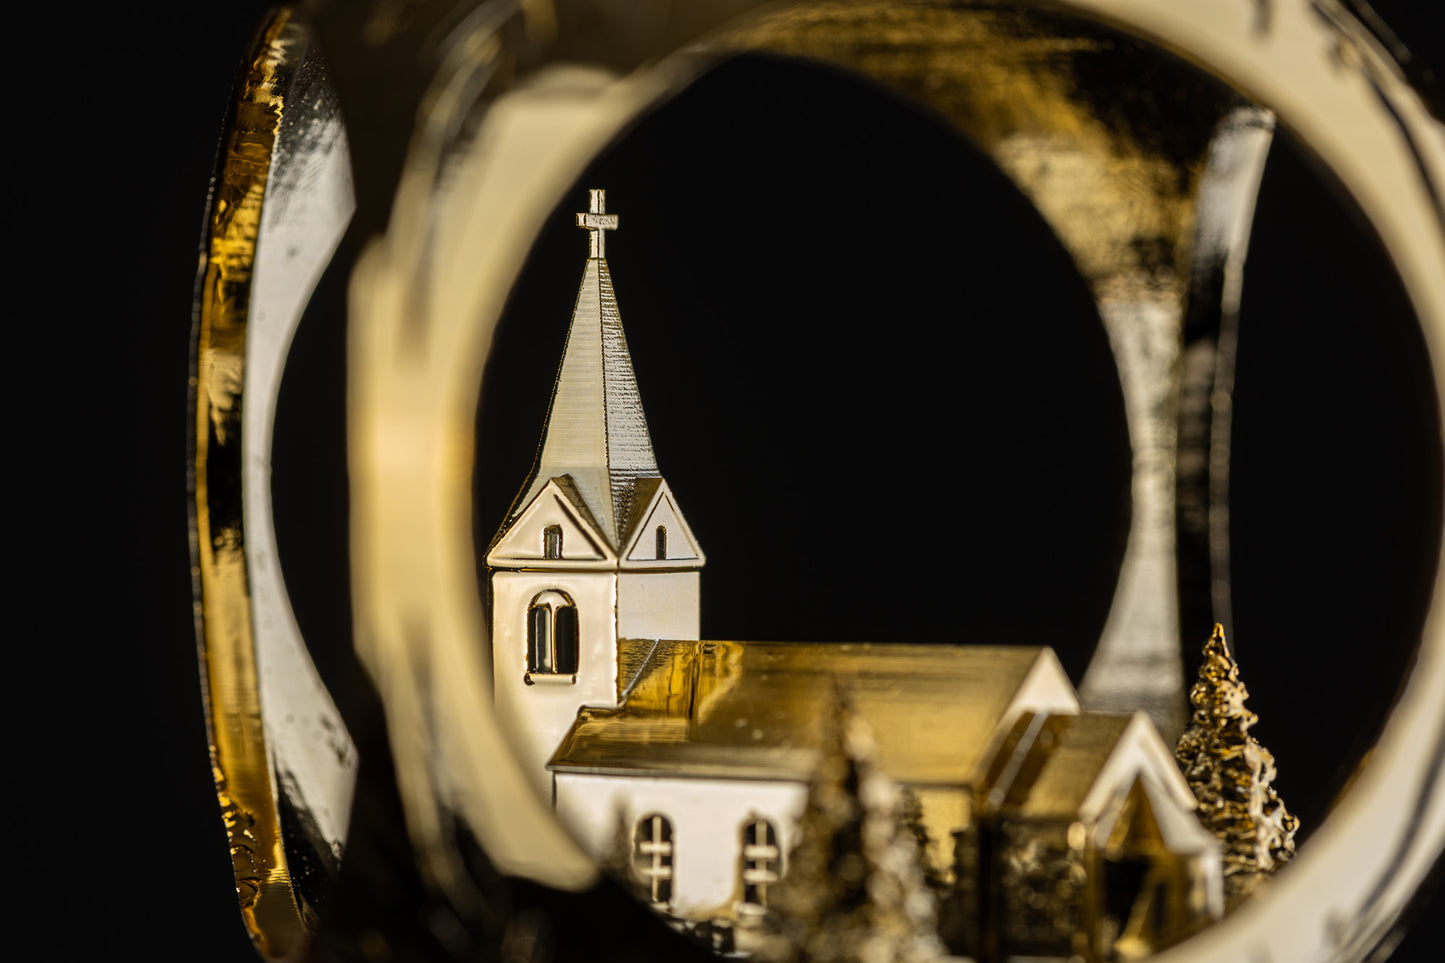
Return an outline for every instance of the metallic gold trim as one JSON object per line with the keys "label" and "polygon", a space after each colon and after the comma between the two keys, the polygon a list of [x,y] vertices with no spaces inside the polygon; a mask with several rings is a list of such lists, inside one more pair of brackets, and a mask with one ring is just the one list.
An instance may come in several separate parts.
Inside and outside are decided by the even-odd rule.
{"label": "metallic gold trim", "polygon": [[243,920],[258,949],[269,958],[283,958],[304,945],[308,929],[306,908],[296,895],[287,862],[276,784],[260,703],[258,666],[253,636],[241,496],[241,429],[247,316],[262,206],[282,115],[287,77],[302,32],[288,9],[281,9],[263,26],[248,67],[238,81],[212,187],[197,295],[192,402],[195,419],[191,468],[192,564],[199,657],[213,773],[229,839]]}

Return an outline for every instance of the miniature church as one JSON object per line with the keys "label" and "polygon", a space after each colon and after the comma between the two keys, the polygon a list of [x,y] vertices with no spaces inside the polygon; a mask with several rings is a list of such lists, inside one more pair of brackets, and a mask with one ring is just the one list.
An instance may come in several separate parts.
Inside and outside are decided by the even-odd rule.
{"label": "miniature church", "polygon": [[746,926],[767,911],[768,887],[786,875],[831,699],[841,686],[875,735],[878,767],[917,800],[927,841],[922,855],[945,882],[958,926],[949,948],[981,960],[1033,957],[1105,960],[1143,955],[1221,915],[1220,845],[1195,816],[1196,801],[1162,738],[1145,716],[1085,712],[1051,648],[931,643],[878,645],[701,641],[699,576],[706,558],[655,458],[605,256],[606,232],[619,226],[598,189],[576,223],[589,231],[590,245],[536,463],[487,553],[496,706],[537,789],[581,842],[602,860],[628,845],[634,886],[672,919]]}

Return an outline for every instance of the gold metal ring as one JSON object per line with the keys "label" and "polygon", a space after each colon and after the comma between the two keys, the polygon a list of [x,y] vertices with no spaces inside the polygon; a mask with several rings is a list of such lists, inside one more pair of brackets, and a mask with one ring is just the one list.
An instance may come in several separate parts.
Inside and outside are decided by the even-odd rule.
{"label": "gold metal ring", "polygon": [[[478,102],[474,80],[516,51],[500,25],[478,21],[453,48],[472,52],[444,66],[411,149],[386,232],[363,253],[353,276],[350,313],[350,423],[356,643],[384,698],[402,793],[419,857],[439,879],[452,872],[438,812],[459,813],[502,868],[563,888],[586,886],[596,871],[543,805],[517,805],[529,792],[492,712],[471,503],[471,473],[489,470],[473,447],[473,419],[492,332],[541,222],[590,161],[639,116],[736,49],[762,49],[832,61],[931,105],[991,155],[1046,215],[1102,303],[1177,303],[1181,296],[1147,280],[1122,243],[1145,216],[1161,235],[1193,227],[1197,185],[1134,208],[1108,189],[1137,179],[1157,158],[1119,143],[1096,143],[1032,44],[1069,42],[1072,19],[1106,25],[1170,51],[1218,78],[1294,131],[1325,163],[1366,213],[1403,281],[1429,345],[1437,399],[1445,397],[1445,133],[1381,44],[1334,0],[1275,3],[1265,22],[1248,2],[1161,4],[1147,0],[1077,0],[1032,4],[831,2],[777,7],[738,1],[699,4],[654,30],[585,4],[523,4],[524,31],[546,50],[505,92]],[[1436,695],[1445,689],[1445,576],[1442,572],[1414,669],[1379,742],[1327,824],[1259,899],[1165,955],[1165,959],[1360,959],[1382,939],[1445,846],[1445,718]],[[1080,216],[1079,181],[1051,181],[1020,148],[1019,130],[1066,142],[1075,155],[1109,159],[1094,170],[1104,201]],[[198,473],[229,403],[213,398],[205,356],[220,330],[205,312],[225,306],[225,295],[204,289],[202,301]],[[218,587],[220,530],[202,514],[201,597],[208,625],[215,600],[245,591]],[[239,761],[263,745],[264,731],[230,744],[216,735],[219,754]],[[1119,332],[1139,331],[1138,310],[1118,314]],[[1035,117],[1006,114],[1009,103],[1032,105]],[[216,681],[212,670],[213,732],[220,732]],[[1016,86],[989,91],[984,79]]]}

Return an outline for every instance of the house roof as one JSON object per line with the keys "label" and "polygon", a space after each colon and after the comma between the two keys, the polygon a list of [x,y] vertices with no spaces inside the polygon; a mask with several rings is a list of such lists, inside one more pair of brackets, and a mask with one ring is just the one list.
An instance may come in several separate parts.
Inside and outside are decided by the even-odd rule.
{"label": "house roof", "polygon": [[969,785],[978,779],[991,747],[1023,712],[1076,713],[1079,705],[1051,649],[924,644],[889,645],[626,640],[619,644],[619,708],[583,708],[548,766],[556,772],[805,780],[810,776],[836,684],[875,731],[881,768],[895,780],[911,784]]}
{"label": "house roof", "polygon": [[1175,837],[1174,848],[1183,850],[1205,844],[1210,837],[1190,814],[1198,805],[1165,742],[1143,713],[1128,715],[1085,713],[1063,722],[1057,735],[1035,750],[1041,761],[1035,776],[1012,810],[1023,818],[1097,820],[1111,807],[1116,807],[1135,783],[1143,783],[1158,803],[1167,798],[1172,805],[1153,807],[1165,830]]}

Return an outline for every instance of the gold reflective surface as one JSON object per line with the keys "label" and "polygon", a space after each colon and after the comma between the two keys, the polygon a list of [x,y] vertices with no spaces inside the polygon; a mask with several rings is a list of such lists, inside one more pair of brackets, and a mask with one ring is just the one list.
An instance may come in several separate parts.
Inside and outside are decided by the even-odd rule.
{"label": "gold reflective surface", "polygon": [[[488,840],[529,839],[531,855],[554,867],[573,852],[545,848],[517,808],[484,790],[456,792],[480,763],[453,735],[490,739],[497,725],[485,702],[489,680],[476,655],[489,647],[473,592],[476,560],[461,534],[474,528],[463,468],[490,472],[485,453],[472,453],[468,428],[482,378],[481,356],[528,245],[559,195],[624,124],[700,67],[685,57],[617,80],[604,71],[568,72],[547,66],[491,105],[474,149],[463,148],[424,215],[402,203],[390,229],[358,267],[352,290],[352,421],[358,644],[400,715],[391,722],[410,813],[426,824],[442,784]],[[1039,205],[1092,285],[1119,361],[1135,450],[1136,566],[1120,583],[1118,637],[1172,646],[1179,636],[1172,567],[1174,440],[1183,317],[1200,244],[1200,190],[1214,140],[1235,104],[1222,97],[1212,116],[1138,103],[1138,129],[1184,129],[1183,150],[1131,139],[1129,123],[1070,103],[1089,92],[1069,82],[1069,61],[1093,48],[1050,14],[997,12],[997,4],[826,4],[729,25],[707,54],[754,44],[840,63],[915,95],[979,141]],[[1436,267],[1442,260],[1442,224],[1409,164],[1440,171],[1438,141],[1412,157],[1394,125],[1432,123],[1363,37],[1345,30],[1392,110],[1367,101],[1360,80],[1311,52],[1321,29],[1303,3],[1284,6],[1261,35],[1248,5],[1102,3],[1057,5],[1167,39],[1288,118],[1362,200],[1396,259],[1431,342],[1445,338],[1445,301]],[[1423,700],[1442,677],[1438,605],[1414,676],[1380,754],[1369,762],[1379,788],[1353,797],[1299,858],[1334,870],[1280,873],[1269,893],[1176,952],[1224,960],[1251,953],[1292,958],[1349,958],[1387,927],[1402,903],[1367,892],[1412,887],[1440,847],[1440,802],[1423,783],[1428,820],[1408,826],[1396,800],[1422,797],[1406,785],[1428,760],[1439,719]],[[1183,674],[1128,643],[1106,643],[1099,650],[1123,653],[1098,687],[1105,691],[1130,674],[1159,690],[1156,719],[1183,725]],[[416,157],[417,180],[404,178],[399,197],[414,205],[432,188],[436,157]],[[1253,186],[1247,170],[1216,224],[1247,223]],[[1372,835],[1393,826],[1404,858],[1359,849],[1342,834]],[[1329,130],[1338,120],[1316,105],[1324,98],[1349,116],[1350,139]],[[660,716],[646,737],[669,745],[678,723]],[[603,16],[586,47],[605,45],[614,24]],[[1334,877],[1326,906],[1312,880]],[[739,13],[738,5],[721,4],[718,19]]]}
{"label": "gold reflective surface", "polygon": [[1010,725],[1024,706],[1037,704],[1038,675],[1061,690],[1067,685],[1050,650],[940,645],[896,645],[624,640],[619,645],[624,668],[644,649],[647,655],[627,677],[625,702],[617,709],[585,708],[550,762],[551,768],[577,771],[807,780],[835,683],[846,690],[857,711],[868,719],[889,777],[912,784],[976,782],[1000,719]]}
{"label": "gold reflective surface", "polygon": [[237,464],[241,457],[241,408],[245,375],[246,322],[262,205],[283,109],[283,73],[299,34],[289,12],[276,14],[259,38],[253,60],[240,81],[213,186],[199,289],[194,383],[193,548],[197,626],[213,773],[228,834],[243,918],[260,952],[281,958],[302,944],[307,929],[306,910],[293,891],[277,805],[277,794],[259,696],[260,683],[254,643]]}
{"label": "gold reflective surface", "polygon": [[[1257,173],[1245,169],[1221,213],[1205,209],[1209,173],[1230,122],[1266,135],[1247,146],[1258,154],[1267,144],[1268,114],[1229,97],[1184,118],[1156,105],[1122,121],[1083,101],[1072,59],[1099,51],[1100,35],[1012,5],[825,3],[765,12],[752,22],[723,22],[749,4],[696,5],[696,32],[720,26],[702,54],[652,62],[624,80],[606,70],[543,62],[487,107],[474,139],[415,151],[387,232],[370,247],[354,277],[350,338],[354,557],[357,645],[384,696],[408,821],[421,859],[444,885],[453,867],[442,812],[458,813],[507,871],[569,888],[591,881],[591,865],[527,788],[493,712],[468,478],[492,467],[471,447],[471,424],[493,327],[540,221],[589,160],[638,115],[728,49],[765,49],[845,65],[925,103],[984,148],[1038,205],[1091,285],[1119,362],[1135,450],[1136,529],[1100,666],[1084,701],[1114,708],[1148,708],[1166,731],[1184,724],[1179,663],[1155,657],[1178,638],[1171,549],[1183,324],[1209,223],[1247,223],[1217,248],[1225,256],[1244,243]],[[1378,48],[1336,4],[1284,4],[1263,34],[1248,6],[1097,1],[1055,5],[1124,26],[1208,66],[1298,129],[1364,205],[1404,277],[1434,353],[1437,385],[1445,372],[1445,232],[1428,189],[1445,171],[1441,133]],[[241,371],[236,306],[243,299],[267,147],[266,67],[242,97],[256,124],[226,144],[203,287],[197,391],[197,527],[208,689],[226,711],[212,711],[213,750],[248,926],[269,933],[272,908],[284,922],[284,858],[262,788],[266,764],[247,621],[237,613],[247,594],[240,528],[210,510],[208,460],[234,443]],[[1440,767],[1441,599],[1439,593],[1418,664],[1390,728],[1332,823],[1301,856],[1315,871],[1289,869],[1229,921],[1172,958],[1359,959],[1380,937],[1441,847],[1442,804],[1430,764]],[[658,765],[700,733],[715,762],[769,711],[802,728],[822,711],[814,699],[747,702],[735,680],[761,672],[734,643],[684,643],[665,666],[628,640],[618,647],[617,693],[634,681],[624,709],[585,709],[556,764],[597,769]],[[1169,833],[1147,798],[1129,797],[1098,851],[1119,859]],[[1039,773],[1029,817],[1046,821],[1082,805],[1080,783],[1054,770]],[[1123,734],[1091,724],[1076,727],[1081,755],[1105,756]],[[585,50],[608,30],[569,40],[575,4],[558,4],[561,16],[526,15]],[[640,61],[673,53],[677,36],[629,37]],[[1067,863],[1084,850],[1062,827],[1046,859]],[[1135,132],[1173,124],[1186,136],[1166,149]],[[431,119],[439,128],[472,105],[444,101]],[[1349,115],[1339,123],[1312,96]]]}
{"label": "gold reflective surface", "polygon": [[1190,696],[1195,709],[1192,724],[1176,746],[1176,756],[1201,806],[1201,819],[1224,844],[1226,893],[1234,899],[1246,895],[1262,878],[1277,870],[1295,854],[1294,837],[1300,822],[1287,809],[1272,785],[1276,773],[1274,756],[1248,733],[1259,718],[1244,705],[1248,695],[1219,625],[1205,647],[1205,660]]}

